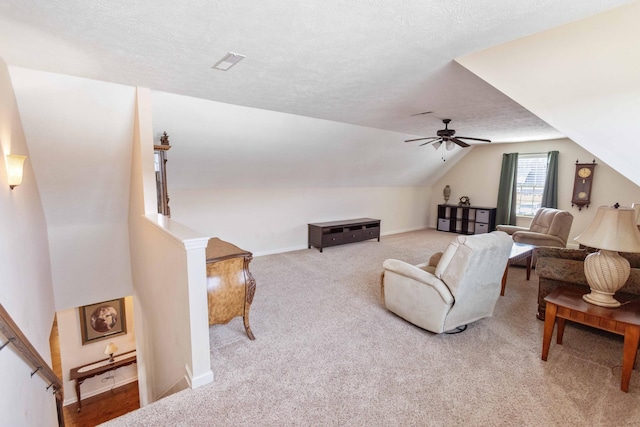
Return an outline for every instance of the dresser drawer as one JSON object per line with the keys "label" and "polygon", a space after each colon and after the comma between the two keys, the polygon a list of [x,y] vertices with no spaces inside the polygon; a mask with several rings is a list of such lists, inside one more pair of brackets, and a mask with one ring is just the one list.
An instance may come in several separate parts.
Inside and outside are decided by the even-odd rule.
{"label": "dresser drawer", "polygon": [[345,243],[352,242],[354,242],[364,240],[364,237],[363,230],[361,229],[350,230],[346,229],[343,234]]}
{"label": "dresser drawer", "polygon": [[448,219],[442,219],[442,218],[438,220],[438,225],[437,230],[442,231],[450,231],[450,220]]}
{"label": "dresser drawer", "polygon": [[364,230],[363,231],[363,240],[370,239],[379,238],[380,236],[380,227],[372,227],[366,226]]}
{"label": "dresser drawer", "polygon": [[490,215],[489,210],[480,210],[480,209],[476,211],[476,222],[483,223],[489,223],[489,221]]}
{"label": "dresser drawer", "polygon": [[476,222],[475,227],[475,234],[488,233],[489,231],[489,224],[479,223]]}
{"label": "dresser drawer", "polygon": [[333,233],[329,234],[326,234],[322,236],[322,247],[326,247],[331,246],[342,244],[344,242],[343,235],[342,233]]}

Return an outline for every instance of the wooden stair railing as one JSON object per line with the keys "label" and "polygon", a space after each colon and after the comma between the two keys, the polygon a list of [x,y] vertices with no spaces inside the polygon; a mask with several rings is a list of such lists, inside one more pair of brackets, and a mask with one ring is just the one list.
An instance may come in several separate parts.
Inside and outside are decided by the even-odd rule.
{"label": "wooden stair railing", "polygon": [[20,329],[2,305],[0,303],[0,332],[6,337],[7,341],[0,346],[0,350],[10,343],[19,351],[23,358],[33,366],[34,370],[31,374],[31,378],[37,373],[41,375],[47,382],[48,386],[46,388],[47,392],[51,387],[56,398],[56,404],[58,412],[58,422],[59,426],[64,426],[63,411],[63,387],[62,382],[59,377],[55,374],[51,368],[40,355]]}

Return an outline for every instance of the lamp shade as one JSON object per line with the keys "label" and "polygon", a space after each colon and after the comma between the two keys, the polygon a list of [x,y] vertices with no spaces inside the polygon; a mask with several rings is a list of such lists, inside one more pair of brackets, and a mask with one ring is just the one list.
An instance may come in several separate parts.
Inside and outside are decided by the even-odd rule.
{"label": "lamp shade", "polygon": [[636,225],[636,213],[634,209],[621,207],[618,208],[605,206],[600,206],[597,211],[594,219],[584,232],[575,238],[574,240],[583,245],[594,248],[610,251],[636,253],[640,253],[640,232]]}
{"label": "lamp shade", "polygon": [[21,184],[23,177],[23,166],[27,156],[19,155],[6,155],[6,162],[8,181],[11,189]]}
{"label": "lamp shade", "polygon": [[639,225],[640,223],[640,203],[633,203],[631,207],[631,208],[635,210],[636,216],[636,221]]}
{"label": "lamp shade", "polygon": [[114,354],[118,349],[118,348],[114,343],[110,342],[109,342],[106,347],[104,353],[104,354],[109,355]]}

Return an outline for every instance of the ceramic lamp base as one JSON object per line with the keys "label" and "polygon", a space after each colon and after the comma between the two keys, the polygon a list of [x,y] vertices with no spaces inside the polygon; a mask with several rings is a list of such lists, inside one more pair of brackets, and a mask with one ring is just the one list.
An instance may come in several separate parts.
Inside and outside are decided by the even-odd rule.
{"label": "ceramic lamp base", "polygon": [[592,304],[605,307],[619,307],[621,304],[612,297],[626,282],[630,274],[630,264],[627,260],[614,251],[601,250],[586,256],[584,263],[584,270],[587,281],[591,289],[591,293],[583,296],[584,300]]}
{"label": "ceramic lamp base", "polygon": [[615,308],[620,307],[621,303],[614,299],[612,293],[605,293],[592,289],[591,288],[591,293],[583,295],[583,299],[587,302],[591,304],[600,306],[604,307]]}

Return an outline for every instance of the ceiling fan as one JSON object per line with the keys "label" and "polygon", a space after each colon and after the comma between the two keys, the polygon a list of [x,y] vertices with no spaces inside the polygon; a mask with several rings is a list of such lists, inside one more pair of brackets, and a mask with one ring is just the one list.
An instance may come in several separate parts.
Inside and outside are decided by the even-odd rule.
{"label": "ceiling fan", "polygon": [[429,137],[406,140],[405,142],[409,142],[425,140],[427,141],[418,145],[421,146],[433,143],[434,148],[438,149],[444,141],[446,145],[447,150],[453,149],[455,143],[461,147],[467,147],[471,146],[462,139],[486,142],[491,143],[490,139],[473,138],[471,137],[455,136],[455,129],[448,129],[448,125],[451,121],[451,119],[444,119],[442,120],[445,125],[445,129],[439,130],[437,132],[437,136],[433,137]]}

